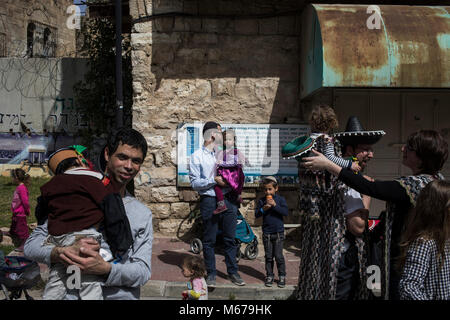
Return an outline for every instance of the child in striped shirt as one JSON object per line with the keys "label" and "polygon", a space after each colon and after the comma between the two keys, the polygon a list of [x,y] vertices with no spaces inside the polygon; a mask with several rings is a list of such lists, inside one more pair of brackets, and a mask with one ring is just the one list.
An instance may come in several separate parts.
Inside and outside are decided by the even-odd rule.
{"label": "child in striped shirt", "polygon": [[356,172],[362,170],[357,161],[353,161],[352,159],[344,159],[335,155],[334,145],[333,140],[329,135],[333,129],[338,127],[338,122],[337,117],[333,109],[326,105],[317,105],[312,109],[309,120],[310,125],[311,129],[311,138],[315,140],[323,135],[326,143],[323,153],[327,158],[336,164],[343,168],[348,168]]}

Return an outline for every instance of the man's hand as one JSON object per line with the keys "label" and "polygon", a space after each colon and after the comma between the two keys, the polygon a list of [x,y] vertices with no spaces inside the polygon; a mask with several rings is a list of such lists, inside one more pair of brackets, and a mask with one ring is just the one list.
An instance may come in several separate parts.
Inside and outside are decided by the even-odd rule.
{"label": "man's hand", "polygon": [[111,270],[111,264],[107,262],[102,258],[98,252],[89,248],[85,247],[81,247],[80,252],[84,256],[74,254],[70,251],[66,252],[65,255],[73,264],[79,267],[81,271],[88,274],[103,275],[108,275]]}
{"label": "man's hand", "polygon": [[216,176],[214,179],[217,184],[218,185],[223,188],[224,187],[228,186],[227,185],[226,183],[221,176]]}
{"label": "man's hand", "polygon": [[315,156],[303,158],[301,165],[307,169],[314,170],[326,170],[333,174],[337,176],[340,172],[342,168],[335,164],[330,160],[326,158],[323,154],[311,148],[311,152],[316,155]]}
{"label": "man's hand", "polygon": [[271,205],[266,204],[261,208],[265,211],[266,211],[270,209],[271,207]]}
{"label": "man's hand", "polygon": [[52,262],[58,262],[63,263],[66,265],[77,265],[82,272],[93,274],[108,274],[112,266],[103,259],[98,253],[100,246],[96,240],[92,238],[83,238],[76,241],[72,246],[64,247],[55,247],[52,251]]}
{"label": "man's hand", "polygon": [[73,245],[66,247],[56,247],[52,250],[51,255],[51,261],[57,263],[62,263],[68,266],[75,263],[69,259],[65,253],[70,252],[73,254],[80,255],[80,247],[82,246],[97,251],[100,249],[100,246],[96,240],[92,238],[81,238],[76,241]]}
{"label": "man's hand", "polygon": [[352,162],[352,163],[351,167],[352,171],[357,172],[361,171],[361,168],[357,162]]}

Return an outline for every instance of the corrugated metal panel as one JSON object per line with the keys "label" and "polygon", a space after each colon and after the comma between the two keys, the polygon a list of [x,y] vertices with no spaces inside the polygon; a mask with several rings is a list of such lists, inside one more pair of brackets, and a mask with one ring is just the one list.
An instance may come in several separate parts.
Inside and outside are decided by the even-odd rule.
{"label": "corrugated metal panel", "polygon": [[367,13],[368,5],[313,5],[306,9],[303,16],[301,94],[302,98],[322,87],[389,87],[418,88],[437,88],[450,87],[450,7],[400,6],[379,6],[381,13],[380,29],[368,29],[367,21],[371,14]]}

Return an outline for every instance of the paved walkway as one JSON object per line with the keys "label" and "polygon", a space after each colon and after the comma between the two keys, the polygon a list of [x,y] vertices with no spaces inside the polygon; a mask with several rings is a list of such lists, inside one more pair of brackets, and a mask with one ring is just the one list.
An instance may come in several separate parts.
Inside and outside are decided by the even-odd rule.
{"label": "paved walkway", "polygon": [[[190,250],[190,244],[179,239],[160,237],[155,237],[153,245],[152,264],[152,275],[151,280],[182,281],[187,281],[181,273],[180,265],[185,255],[194,255]],[[265,270],[264,251],[263,246],[259,243],[259,256],[254,260],[249,260],[242,257],[238,263],[240,276],[248,284],[263,284],[266,274]],[[286,282],[287,285],[297,285],[299,264],[299,249],[292,243],[285,243],[284,255],[286,262],[287,275]],[[216,252],[217,284],[228,284],[226,268],[224,257],[220,252]],[[245,248],[243,243],[241,251]],[[275,266],[275,276],[277,273]]]}
{"label": "paved walkway", "polygon": [[[210,299],[244,299],[248,300],[259,299],[286,299],[292,294],[297,284],[299,263],[299,249],[293,242],[286,242],[284,252],[287,272],[286,287],[282,289],[277,287],[276,282],[271,289],[264,286],[265,271],[264,252],[263,246],[259,243],[259,256],[254,260],[249,260],[245,258],[241,258],[238,264],[241,277],[246,282],[246,286],[239,287],[231,283],[228,279],[223,255],[219,251],[216,255],[217,279],[216,277],[217,286],[209,290]],[[155,235],[152,253],[152,277],[142,289],[141,294],[141,299],[179,299],[182,291],[186,289],[187,279],[182,275],[180,265],[185,255],[194,255],[190,250],[190,245],[187,241]],[[40,264],[42,278],[46,280],[48,272],[47,266]],[[29,291],[35,299],[40,299],[43,291]],[[14,252],[10,254],[22,255],[20,253]]]}

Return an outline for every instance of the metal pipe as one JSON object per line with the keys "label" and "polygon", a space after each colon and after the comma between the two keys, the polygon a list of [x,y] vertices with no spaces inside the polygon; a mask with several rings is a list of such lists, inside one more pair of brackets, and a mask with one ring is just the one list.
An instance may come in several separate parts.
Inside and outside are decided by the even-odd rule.
{"label": "metal pipe", "polygon": [[122,72],[122,5],[121,0],[115,0],[115,11],[116,33],[116,46],[115,67],[116,89],[116,106],[117,110],[116,115],[116,124],[117,128],[123,127],[123,95]]}

